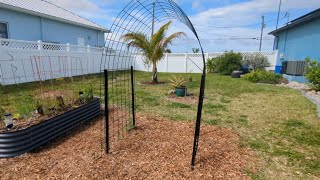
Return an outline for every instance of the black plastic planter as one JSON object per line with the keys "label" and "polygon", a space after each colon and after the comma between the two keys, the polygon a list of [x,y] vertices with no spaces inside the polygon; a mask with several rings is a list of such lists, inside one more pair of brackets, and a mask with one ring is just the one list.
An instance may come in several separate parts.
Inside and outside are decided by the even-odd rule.
{"label": "black plastic planter", "polygon": [[71,130],[77,126],[83,123],[91,120],[97,117],[102,114],[100,103],[100,99],[96,99],[91,102],[76,109],[66,112],[63,114],[52,118],[48,120],[25,129],[19,131],[4,133],[0,133],[0,158],[4,158],[15,157],[21,155],[37,148],[47,143]]}

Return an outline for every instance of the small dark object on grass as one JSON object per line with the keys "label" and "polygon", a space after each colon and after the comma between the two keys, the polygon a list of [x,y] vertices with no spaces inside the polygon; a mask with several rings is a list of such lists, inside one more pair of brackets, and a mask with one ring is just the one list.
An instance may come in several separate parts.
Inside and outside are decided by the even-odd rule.
{"label": "small dark object on grass", "polygon": [[231,75],[232,78],[240,78],[241,77],[242,71],[233,71]]}

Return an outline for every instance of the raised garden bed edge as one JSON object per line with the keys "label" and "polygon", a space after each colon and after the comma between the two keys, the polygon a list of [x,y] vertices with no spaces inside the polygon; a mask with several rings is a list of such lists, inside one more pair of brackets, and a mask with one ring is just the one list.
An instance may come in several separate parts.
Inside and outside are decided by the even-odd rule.
{"label": "raised garden bed edge", "polygon": [[102,112],[100,102],[98,98],[93,101],[78,108],[68,111],[63,114],[54,117],[40,123],[24,129],[13,132],[0,133],[0,158],[6,158],[15,157],[31,151],[51,141],[60,136],[73,129],[77,126],[81,124],[91,120],[101,115]]}

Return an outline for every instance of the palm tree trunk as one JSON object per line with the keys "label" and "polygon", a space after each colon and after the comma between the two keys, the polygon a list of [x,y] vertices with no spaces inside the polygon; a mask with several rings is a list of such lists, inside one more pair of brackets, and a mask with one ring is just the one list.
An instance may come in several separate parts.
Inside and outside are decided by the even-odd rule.
{"label": "palm tree trunk", "polygon": [[157,83],[158,83],[158,75],[157,68],[153,68],[152,81],[152,82]]}

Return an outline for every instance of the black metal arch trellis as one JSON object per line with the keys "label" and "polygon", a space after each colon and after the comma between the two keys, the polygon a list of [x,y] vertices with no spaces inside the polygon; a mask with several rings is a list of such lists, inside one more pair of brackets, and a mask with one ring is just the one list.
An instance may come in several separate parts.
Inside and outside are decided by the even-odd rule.
{"label": "black metal arch trellis", "polygon": [[103,54],[101,62],[101,72],[105,72],[105,81],[100,84],[105,87],[106,131],[106,151],[109,152],[110,139],[122,138],[124,129],[128,129],[132,126],[135,126],[134,98],[133,71],[134,62],[137,49],[129,46],[121,40],[121,36],[130,32],[139,32],[145,34],[153,32],[153,26],[167,20],[177,20],[184,24],[192,31],[199,43],[201,49],[203,61],[203,72],[201,82],[198,107],[196,124],[195,128],[194,145],[192,156],[192,166],[195,166],[195,159],[197,152],[199,139],[204,93],[206,73],[205,58],[202,46],[197,33],[190,20],[180,7],[172,0],[131,0],[119,14],[114,21],[114,22],[106,39],[106,50]]}

